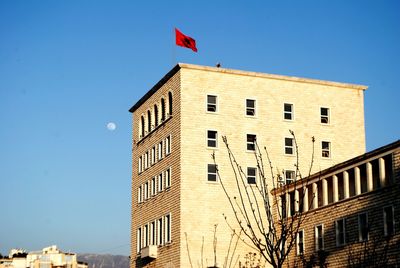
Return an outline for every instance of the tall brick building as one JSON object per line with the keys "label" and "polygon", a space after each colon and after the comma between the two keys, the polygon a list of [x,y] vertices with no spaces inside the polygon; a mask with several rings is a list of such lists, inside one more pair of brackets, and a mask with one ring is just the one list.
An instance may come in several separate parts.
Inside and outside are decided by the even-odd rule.
{"label": "tall brick building", "polygon": [[[248,186],[257,184],[256,165],[253,154],[255,138],[262,145],[267,146],[275,167],[284,170],[284,177],[289,183],[292,179],[295,161],[294,143],[288,129],[295,131],[300,152],[300,169],[308,170],[312,154],[311,136],[316,138],[315,148],[314,171],[323,170],[361,154],[365,154],[365,139],[363,101],[365,86],[285,76],[185,64],[178,64],[171,70],[130,109],[133,115],[132,201],[131,254],[131,267],[190,267],[189,258],[196,267],[201,263],[205,266],[215,266],[213,252],[214,226],[217,225],[216,265],[222,267],[230,239],[231,233],[222,214],[233,220],[232,212],[221,187],[210,154],[215,153],[220,173],[225,177],[225,183],[229,191],[234,188],[234,182],[228,180],[233,174],[221,136],[227,136],[232,150],[247,173]],[[241,243],[236,252],[242,257],[251,250]]]}

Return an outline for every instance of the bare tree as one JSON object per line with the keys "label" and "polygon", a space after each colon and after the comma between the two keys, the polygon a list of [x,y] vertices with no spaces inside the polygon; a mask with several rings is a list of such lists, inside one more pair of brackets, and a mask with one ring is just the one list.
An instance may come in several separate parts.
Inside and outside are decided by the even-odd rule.
{"label": "bare tree", "polygon": [[[236,267],[239,260],[240,255],[236,255],[236,250],[239,240],[240,234],[233,232],[230,239],[229,245],[224,258],[224,262],[222,268],[231,268]],[[212,266],[207,266],[207,268],[217,268],[217,237],[216,233],[217,229],[217,224],[214,225],[213,240],[213,262]],[[186,246],[190,267],[193,268],[193,264],[191,258],[187,233],[185,231]],[[203,253],[204,249],[204,237],[202,238],[201,255],[201,262],[198,263],[198,267],[202,268],[206,267],[204,265]],[[208,261],[206,258],[206,264]]]}
{"label": "bare tree", "polygon": [[[231,167],[233,171],[233,178],[224,178],[224,174],[221,174],[218,168],[217,161],[214,153],[212,156],[221,185],[228,200],[234,215],[234,219],[238,225],[243,235],[240,239],[258,253],[260,254],[263,259],[274,267],[282,267],[296,243],[296,236],[302,224],[307,218],[307,212],[303,212],[304,195],[308,192],[303,190],[297,195],[289,216],[290,205],[286,198],[290,189],[302,187],[307,187],[307,180],[303,180],[299,165],[299,149],[294,131],[289,131],[293,138],[296,160],[294,165],[295,169],[295,180],[290,184],[284,184],[282,178],[283,174],[279,171],[275,172],[266,147],[261,150],[256,140],[254,141],[255,147],[254,155],[257,166],[258,181],[257,184],[249,185],[247,178],[247,173],[244,172],[231,149],[226,136],[223,137],[223,141],[227,150]],[[312,136],[312,155],[309,170],[307,176],[311,175],[314,156],[314,144],[315,140]],[[235,194],[231,193],[232,189],[228,188],[228,181],[234,181]],[[278,186],[283,194],[271,194],[271,190],[278,188]],[[234,227],[225,214],[224,216],[226,221],[230,228],[234,231]],[[265,165],[264,154],[266,157],[267,165]],[[311,205],[313,197],[308,201]]]}

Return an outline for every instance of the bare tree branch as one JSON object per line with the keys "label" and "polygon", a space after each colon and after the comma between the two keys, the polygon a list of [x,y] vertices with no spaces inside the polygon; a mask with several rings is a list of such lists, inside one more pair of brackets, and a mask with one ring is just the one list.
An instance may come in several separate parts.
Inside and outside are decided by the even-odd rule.
{"label": "bare tree branch", "polygon": [[[212,158],[216,167],[216,172],[223,190],[228,200],[233,213],[234,218],[240,229],[240,234],[237,241],[241,241],[257,251],[263,259],[274,267],[282,267],[289,254],[296,244],[296,236],[301,226],[307,218],[308,213],[304,210],[304,196],[309,192],[304,190],[308,185],[308,181],[303,179],[300,169],[300,159],[299,148],[294,131],[289,131],[294,141],[294,150],[296,158],[295,163],[295,176],[292,184],[284,183],[282,185],[283,178],[279,171],[275,173],[267,148],[263,147],[263,152],[259,146],[257,140],[254,141],[255,148],[254,153],[254,157],[257,168],[257,178],[256,185],[250,185],[248,182],[247,173],[244,172],[231,149],[226,136],[221,137],[225,146],[227,151],[230,165],[233,172],[233,179],[224,179],[218,168],[216,157],[213,152]],[[312,136],[312,155],[308,175],[311,175],[314,159],[314,146],[315,138]],[[231,187],[228,188],[227,181],[234,182],[234,189],[236,194],[231,193]],[[228,221],[227,216],[224,215],[225,220],[228,224],[229,228],[237,235]],[[288,203],[286,199],[289,194],[293,196],[293,201]],[[266,157],[267,169],[265,167],[264,158],[263,153]],[[265,170],[269,170],[268,176]],[[227,263],[227,259],[225,259],[225,267]],[[272,189],[275,193],[271,194]],[[309,200],[310,204],[313,200]]]}

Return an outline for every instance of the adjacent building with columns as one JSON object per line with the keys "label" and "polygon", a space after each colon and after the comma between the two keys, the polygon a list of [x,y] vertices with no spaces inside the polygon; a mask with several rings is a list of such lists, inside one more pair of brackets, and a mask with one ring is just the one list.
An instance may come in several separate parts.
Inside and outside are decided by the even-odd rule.
{"label": "adjacent building with columns", "polygon": [[298,183],[277,189],[272,193],[276,196],[286,200],[280,203],[287,205],[281,208],[286,211],[287,217],[294,217],[299,212],[307,214],[307,219],[302,225],[297,235],[296,246],[288,260],[290,267],[307,267],[306,264],[318,264],[320,255],[326,257],[325,264],[329,267],[399,267],[400,261],[400,140],[390,144],[335,165],[311,176]]}
{"label": "adjacent building with columns", "polygon": [[[296,159],[295,143],[288,130],[294,130],[299,148],[300,169],[307,175],[313,152],[311,138],[315,136],[314,172],[327,169],[349,159],[365,153],[364,105],[364,94],[365,86],[303,78],[187,64],[178,64],[173,68],[140,99],[132,107],[132,189],[131,267],[191,267],[191,263],[195,266],[223,266],[229,245],[232,231],[224,220],[224,214],[232,227],[236,228],[233,214],[219,181],[211,154],[215,154],[218,168],[228,190],[234,194],[235,185],[233,172],[221,136],[227,136],[231,148],[247,176],[248,187],[254,187],[258,182],[254,152],[254,142],[267,147],[274,166],[282,175],[284,184],[293,182]],[[315,183],[314,192],[326,197],[319,202],[338,200],[368,186],[351,184],[345,189],[338,186],[345,176],[353,177],[354,170],[344,173],[337,174],[337,180],[326,180],[324,188],[337,184],[335,193],[322,193],[322,181]],[[243,258],[251,249],[240,243],[235,254]],[[217,241],[215,258],[213,246],[215,225]],[[360,178],[365,173],[360,169]]]}

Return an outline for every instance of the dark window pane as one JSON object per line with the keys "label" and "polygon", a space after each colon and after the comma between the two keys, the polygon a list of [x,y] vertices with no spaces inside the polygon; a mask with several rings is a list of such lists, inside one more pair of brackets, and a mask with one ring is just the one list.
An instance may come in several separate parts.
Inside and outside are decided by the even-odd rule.
{"label": "dark window pane", "polygon": [[293,146],[293,139],[291,138],[285,138],[285,154],[293,154],[294,151]]}
{"label": "dark window pane", "polygon": [[247,150],[254,151],[255,149],[255,145],[256,135],[251,134],[247,134]]}
{"label": "dark window pane", "polygon": [[298,234],[298,254],[301,255],[304,253],[304,244],[303,239],[304,241],[303,235],[303,231],[300,231]]}
{"label": "dark window pane", "polygon": [[247,98],[246,103],[247,108],[255,108],[255,100],[252,100],[248,99]]}
{"label": "dark window pane", "polygon": [[208,132],[207,130],[207,146],[210,147],[217,147],[217,131],[213,131],[209,130]]}
{"label": "dark window pane", "polygon": [[216,141],[214,140],[208,140],[207,142],[207,146],[210,147],[216,147]]}
{"label": "dark window pane", "polygon": [[256,178],[254,177],[248,177],[248,184],[256,184]]}
{"label": "dark window pane", "polygon": [[285,195],[281,195],[283,196],[280,196],[281,200],[281,202],[282,208],[281,206],[282,212],[282,217],[283,219],[287,217],[286,210],[286,199]]}
{"label": "dark window pane", "polygon": [[256,168],[252,167],[248,167],[247,170],[247,180],[248,184],[256,184]]}
{"label": "dark window pane", "polygon": [[293,146],[293,142],[292,138],[285,138],[285,146]]}
{"label": "dark window pane", "polygon": [[322,146],[321,144],[322,150],[322,157],[330,157],[330,142],[322,141]]}
{"label": "dark window pane", "polygon": [[386,231],[386,235],[393,235],[394,231],[393,213],[393,211],[392,207],[387,207],[384,209],[385,217]]}
{"label": "dark window pane", "polygon": [[246,115],[251,116],[255,116],[255,109],[251,108],[247,108],[246,111]]}
{"label": "dark window pane", "polygon": [[368,239],[368,227],[367,218],[367,214],[364,213],[359,215],[359,235],[360,241],[364,241]]}
{"label": "dark window pane", "polygon": [[217,167],[215,164],[208,164],[208,175],[207,177],[208,181],[217,181],[217,175],[216,171]]}
{"label": "dark window pane", "polygon": [[326,124],[330,123],[329,122],[329,108],[320,107],[322,108],[320,109],[321,115],[321,123]]}
{"label": "dark window pane", "polygon": [[292,112],[293,105],[291,104],[290,104],[285,103],[284,106],[284,119],[287,120],[292,120],[292,114],[293,110]]}
{"label": "dark window pane", "polygon": [[248,175],[251,176],[256,176],[256,168],[248,168]]}
{"label": "dark window pane", "polygon": [[208,138],[215,139],[216,139],[216,136],[217,132],[215,131],[208,131]]}
{"label": "dark window pane", "polygon": [[217,106],[217,96],[209,95],[207,95],[207,111],[212,112],[216,112]]}
{"label": "dark window pane", "polygon": [[207,98],[208,103],[212,104],[216,104],[216,96],[208,95]]}
{"label": "dark window pane", "polygon": [[247,99],[246,102],[246,115],[250,116],[254,116],[255,114],[255,100],[251,100]]}

